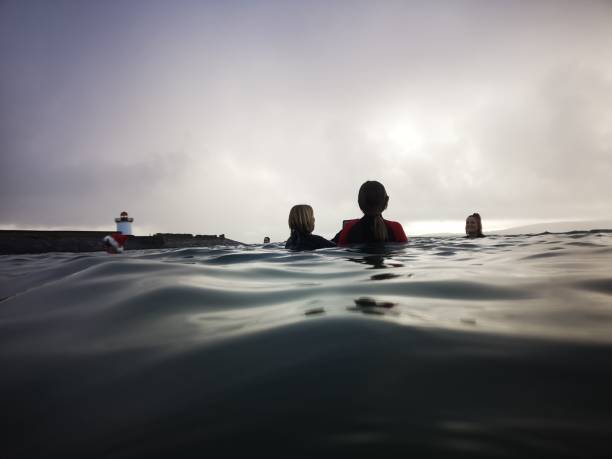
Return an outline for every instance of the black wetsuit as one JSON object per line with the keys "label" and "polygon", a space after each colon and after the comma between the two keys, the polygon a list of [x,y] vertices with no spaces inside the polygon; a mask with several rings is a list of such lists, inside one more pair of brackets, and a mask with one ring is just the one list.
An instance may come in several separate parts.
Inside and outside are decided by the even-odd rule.
{"label": "black wetsuit", "polygon": [[311,234],[306,234],[292,229],[290,237],[286,242],[285,247],[286,249],[297,250],[312,250],[329,247],[334,247],[337,245],[320,236]]}

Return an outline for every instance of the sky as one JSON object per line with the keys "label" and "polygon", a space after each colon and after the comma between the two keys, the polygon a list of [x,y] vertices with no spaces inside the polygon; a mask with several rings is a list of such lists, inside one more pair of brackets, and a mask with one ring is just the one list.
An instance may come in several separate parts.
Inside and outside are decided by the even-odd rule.
{"label": "sky", "polygon": [[262,242],[264,235],[278,241],[288,238],[287,216],[293,204],[311,204],[315,210],[316,233],[330,238],[340,229],[341,220],[360,217],[356,193],[365,179],[383,182],[391,199],[384,218],[401,222],[408,235],[436,232],[461,232],[466,215],[479,211],[485,231],[541,221],[612,220],[612,2],[608,1],[265,1],[14,1],[0,0],[0,229],[114,229],[114,218],[125,209],[134,219],[134,234],[165,232],[220,234],[244,242]]}

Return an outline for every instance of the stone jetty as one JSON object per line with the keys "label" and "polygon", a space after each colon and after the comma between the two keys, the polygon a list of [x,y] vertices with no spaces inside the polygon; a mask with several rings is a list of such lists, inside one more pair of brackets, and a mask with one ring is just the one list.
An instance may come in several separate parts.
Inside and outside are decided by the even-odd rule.
{"label": "stone jetty", "polygon": [[[18,230],[0,230],[0,254],[30,254],[52,252],[92,252],[105,250],[102,239],[113,231],[44,231]],[[158,233],[152,236],[136,236],[130,235],[125,245],[125,250],[159,249],[168,248],[201,247],[220,245],[240,245],[241,243],[227,238],[223,235],[203,235],[164,233]]]}

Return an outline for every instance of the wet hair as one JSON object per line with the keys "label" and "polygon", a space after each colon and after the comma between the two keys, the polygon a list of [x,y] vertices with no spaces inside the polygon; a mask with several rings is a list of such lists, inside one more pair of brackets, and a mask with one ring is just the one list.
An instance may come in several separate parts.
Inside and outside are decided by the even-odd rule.
{"label": "wet hair", "polygon": [[302,204],[293,206],[289,213],[288,224],[290,229],[309,234],[314,230],[314,215],[312,207],[308,205]]}
{"label": "wet hair", "polygon": [[361,185],[359,190],[358,199],[359,206],[365,215],[373,218],[370,227],[376,241],[384,241],[388,240],[388,231],[381,213],[387,208],[389,198],[384,187],[380,182],[374,181],[367,181]]}
{"label": "wet hair", "polygon": [[477,237],[484,237],[484,235],[482,232],[482,224],[481,217],[479,213],[473,213],[466,218],[466,222],[468,218],[473,218],[476,220],[477,224]]}

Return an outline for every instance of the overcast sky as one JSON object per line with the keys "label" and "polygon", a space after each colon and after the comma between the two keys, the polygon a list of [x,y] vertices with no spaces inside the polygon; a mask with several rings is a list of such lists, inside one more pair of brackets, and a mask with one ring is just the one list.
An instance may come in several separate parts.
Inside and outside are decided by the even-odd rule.
{"label": "overcast sky", "polygon": [[220,233],[245,242],[260,242],[266,234],[279,241],[288,237],[287,216],[291,205],[309,202],[315,209],[317,233],[332,238],[344,219],[361,216],[355,199],[360,183],[371,178],[384,183],[391,200],[384,217],[402,222],[408,234],[459,228],[466,215],[479,210],[486,228],[545,220],[612,220],[612,2],[440,1],[205,2],[201,1],[0,1],[0,228],[40,228],[113,229],[113,218],[126,209],[135,219],[135,234],[161,232]]}

